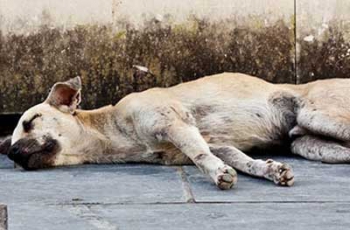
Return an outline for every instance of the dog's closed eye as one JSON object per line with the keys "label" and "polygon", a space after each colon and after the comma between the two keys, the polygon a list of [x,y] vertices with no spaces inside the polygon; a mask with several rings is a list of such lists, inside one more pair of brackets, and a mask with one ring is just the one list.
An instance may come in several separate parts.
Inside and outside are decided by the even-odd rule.
{"label": "dog's closed eye", "polygon": [[33,127],[33,122],[36,118],[41,117],[41,114],[35,114],[31,119],[27,121],[23,121],[22,125],[25,132],[29,132],[33,129],[34,125]]}

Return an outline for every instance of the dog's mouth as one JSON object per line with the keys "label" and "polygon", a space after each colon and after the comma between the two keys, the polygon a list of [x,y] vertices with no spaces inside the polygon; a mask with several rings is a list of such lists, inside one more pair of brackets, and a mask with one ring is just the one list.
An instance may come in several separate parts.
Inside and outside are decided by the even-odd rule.
{"label": "dog's mouth", "polygon": [[53,164],[54,158],[57,152],[58,152],[59,146],[58,142],[54,139],[47,137],[45,140],[44,144],[40,144],[37,140],[29,138],[25,138],[21,139],[15,143],[11,146],[8,152],[8,157],[21,167],[26,170],[32,170],[51,167]]}

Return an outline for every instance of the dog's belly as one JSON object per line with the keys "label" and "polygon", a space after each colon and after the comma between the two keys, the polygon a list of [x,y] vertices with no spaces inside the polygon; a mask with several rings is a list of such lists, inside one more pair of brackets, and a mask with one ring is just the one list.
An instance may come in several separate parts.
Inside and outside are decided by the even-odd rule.
{"label": "dog's belly", "polygon": [[228,145],[233,146],[243,151],[249,150],[252,148],[265,148],[270,146],[283,144],[288,138],[288,132],[296,125],[296,117],[293,106],[270,104],[272,103],[257,100],[256,102],[251,103],[248,101],[244,103],[240,102],[233,106],[226,105],[222,110],[219,109],[213,113],[209,113],[201,117],[197,117],[197,125],[202,135],[208,144],[223,145]]}
{"label": "dog's belly", "polygon": [[200,132],[209,145],[229,146],[233,146],[243,151],[247,151],[255,147],[260,148],[265,148],[270,146],[279,145],[285,141],[285,137],[287,133],[282,131],[279,127],[271,127],[271,129],[264,127],[254,126],[256,127],[246,127],[245,129],[241,129],[233,124],[226,124],[230,127],[224,127],[221,130],[219,125],[209,131],[207,130]]}

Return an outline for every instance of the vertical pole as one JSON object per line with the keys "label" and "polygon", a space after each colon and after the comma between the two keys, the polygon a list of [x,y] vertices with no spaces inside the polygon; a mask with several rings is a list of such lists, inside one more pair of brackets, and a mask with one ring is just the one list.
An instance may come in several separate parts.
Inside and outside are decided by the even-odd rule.
{"label": "vertical pole", "polygon": [[0,205],[0,230],[7,230],[8,226],[7,208],[5,205]]}
{"label": "vertical pole", "polygon": [[298,70],[298,54],[301,52],[298,52],[299,47],[297,41],[297,0],[294,0],[294,23],[294,56],[294,70],[295,84],[299,84],[300,82]]}

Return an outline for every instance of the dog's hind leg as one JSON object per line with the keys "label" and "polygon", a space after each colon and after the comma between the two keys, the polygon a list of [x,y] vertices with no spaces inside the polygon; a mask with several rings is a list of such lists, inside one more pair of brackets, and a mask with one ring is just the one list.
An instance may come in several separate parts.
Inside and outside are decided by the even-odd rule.
{"label": "dog's hind leg", "polygon": [[265,161],[263,160],[257,160],[253,159],[242,152],[238,149],[234,147],[230,146],[209,146],[212,153],[224,161],[225,163],[242,172],[253,176],[265,178],[272,181],[277,184],[287,186],[292,186],[294,182],[294,178],[292,170],[289,165],[274,161],[270,159]]}
{"label": "dog's hind leg", "polygon": [[291,146],[291,149],[293,153],[301,156],[305,158],[310,160],[321,161],[327,163],[350,163],[350,148],[346,147],[342,145],[338,142],[334,140],[327,140],[317,136],[310,135],[306,135],[295,139]]}
{"label": "dog's hind leg", "polygon": [[345,111],[344,114],[339,114],[339,111],[335,112],[334,113],[334,109],[318,109],[311,106],[304,107],[300,110],[297,116],[297,124],[309,132],[318,135],[330,137],[336,139],[343,141],[350,141],[350,121]]}

